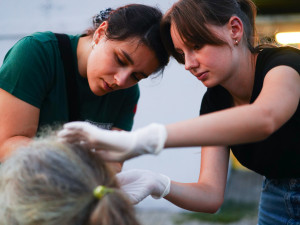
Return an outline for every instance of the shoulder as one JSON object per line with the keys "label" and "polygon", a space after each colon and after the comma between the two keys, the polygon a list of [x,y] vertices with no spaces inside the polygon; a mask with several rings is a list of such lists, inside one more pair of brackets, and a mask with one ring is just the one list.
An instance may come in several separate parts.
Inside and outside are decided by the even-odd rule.
{"label": "shoulder", "polygon": [[51,32],[37,32],[39,33],[34,33],[30,35],[26,36],[21,39],[10,49],[5,58],[5,60],[8,56],[10,59],[14,58],[16,59],[21,58],[22,60],[28,58],[35,57],[33,56],[41,57],[46,56],[48,52],[52,50],[52,52],[55,45],[53,42],[56,42],[54,34]]}
{"label": "shoulder", "polygon": [[296,48],[292,47],[279,47],[275,48],[265,48],[261,50],[258,56],[257,61],[257,65],[256,69],[260,72],[266,73],[268,71],[273,68],[277,66],[284,65],[289,66],[300,72],[300,50]]}
{"label": "shoulder", "polygon": [[26,36],[19,40],[15,46],[17,46],[21,45],[25,46],[29,44],[33,44],[34,46],[40,44],[44,44],[50,42],[56,42],[56,39],[54,33],[53,33],[49,31],[45,32],[37,32],[30,35]]}
{"label": "shoulder", "polygon": [[27,37],[37,41],[44,42],[52,41],[56,40],[54,33],[49,31],[45,31],[47,32],[36,32],[28,36]]}

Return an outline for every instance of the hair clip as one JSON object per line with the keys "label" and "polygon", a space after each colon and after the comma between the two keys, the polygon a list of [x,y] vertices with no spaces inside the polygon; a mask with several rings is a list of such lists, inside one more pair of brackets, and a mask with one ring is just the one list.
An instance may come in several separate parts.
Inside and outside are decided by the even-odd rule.
{"label": "hair clip", "polygon": [[107,8],[107,9],[100,11],[99,16],[100,14],[100,19],[103,20],[107,20],[109,16],[109,15],[112,10],[111,8]]}
{"label": "hair clip", "polygon": [[106,194],[114,192],[114,189],[106,187],[102,185],[100,185],[96,187],[93,192],[94,197],[99,198],[97,199],[102,199]]}
{"label": "hair clip", "polygon": [[113,11],[112,8],[108,8],[104,10],[101,10],[98,15],[95,16],[94,21],[94,22],[99,23],[107,20],[109,17],[110,12]]}

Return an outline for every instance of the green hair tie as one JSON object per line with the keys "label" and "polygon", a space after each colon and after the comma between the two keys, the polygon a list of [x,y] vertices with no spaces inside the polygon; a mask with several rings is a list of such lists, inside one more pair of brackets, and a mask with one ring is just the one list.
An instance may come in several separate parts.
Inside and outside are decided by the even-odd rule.
{"label": "green hair tie", "polygon": [[111,188],[106,187],[102,185],[97,186],[94,190],[93,193],[93,194],[96,198],[100,199],[104,198],[102,197],[106,195],[106,194],[114,192],[115,191]]}

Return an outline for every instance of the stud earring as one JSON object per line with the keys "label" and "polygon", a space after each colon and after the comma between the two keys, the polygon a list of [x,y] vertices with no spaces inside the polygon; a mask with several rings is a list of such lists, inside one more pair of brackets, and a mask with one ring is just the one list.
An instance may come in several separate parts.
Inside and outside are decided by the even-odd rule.
{"label": "stud earring", "polygon": [[235,40],[235,45],[237,46],[239,44],[238,40]]}
{"label": "stud earring", "polygon": [[96,44],[95,41],[92,41],[92,48],[93,50]]}

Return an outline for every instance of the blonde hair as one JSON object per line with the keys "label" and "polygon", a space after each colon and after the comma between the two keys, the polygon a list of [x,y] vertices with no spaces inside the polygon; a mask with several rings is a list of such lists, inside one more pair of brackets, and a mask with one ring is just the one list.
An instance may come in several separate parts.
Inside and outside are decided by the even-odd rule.
{"label": "blonde hair", "polygon": [[[33,141],[29,146],[18,149],[0,166],[0,225],[56,225],[60,224],[67,225],[137,225],[139,224],[134,214],[133,208],[120,189],[114,175],[104,162],[95,154],[81,147],[60,142],[50,137]],[[93,190],[99,185],[104,185],[115,190],[111,193],[107,194],[100,200],[94,197]]]}

